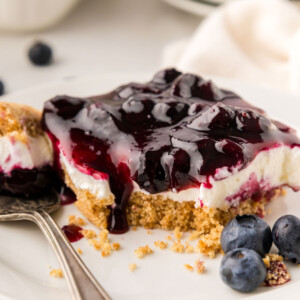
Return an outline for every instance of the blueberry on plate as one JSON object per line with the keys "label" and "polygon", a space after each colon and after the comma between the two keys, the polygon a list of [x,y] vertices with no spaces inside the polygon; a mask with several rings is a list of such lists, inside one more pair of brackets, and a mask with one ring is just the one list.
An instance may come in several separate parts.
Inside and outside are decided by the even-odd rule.
{"label": "blueberry on plate", "polygon": [[287,259],[288,259],[295,263],[300,263],[300,219],[295,216],[291,215],[285,215],[278,219],[275,223],[272,230],[272,235],[274,243],[277,247],[279,249],[279,253]]}
{"label": "blueberry on plate", "polygon": [[266,277],[267,273],[266,267],[261,257],[253,250],[245,248],[237,248],[226,253],[221,262],[220,270],[220,274],[221,278],[225,284],[238,291],[246,293],[252,291],[263,283]]}
{"label": "blueberry on plate", "polygon": [[272,244],[272,235],[271,230],[268,224],[260,218],[255,215],[238,215],[226,225],[222,232],[221,237],[221,244],[222,248],[225,253],[231,250],[238,248],[246,248],[251,249],[263,256],[270,251]]}
{"label": "blueberry on plate", "polygon": [[0,79],[0,95],[1,97],[4,93],[4,84]]}
{"label": "blueberry on plate", "polygon": [[37,42],[31,46],[28,53],[29,58],[31,62],[35,65],[43,66],[47,65],[51,62],[52,56],[52,51],[50,47],[46,44],[41,42]]}

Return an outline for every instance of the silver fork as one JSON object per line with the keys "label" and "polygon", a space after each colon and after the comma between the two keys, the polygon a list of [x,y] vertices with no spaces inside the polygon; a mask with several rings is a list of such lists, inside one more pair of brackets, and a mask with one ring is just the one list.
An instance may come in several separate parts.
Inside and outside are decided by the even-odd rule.
{"label": "silver fork", "polygon": [[60,263],[67,281],[69,289],[74,300],[106,300],[111,299],[84,264],[72,247],[66,237],[49,214],[60,208],[60,200],[57,194],[53,189],[43,195],[36,198],[25,198],[0,195],[0,221],[8,221],[29,220],[35,222],[44,234],[51,245]]}

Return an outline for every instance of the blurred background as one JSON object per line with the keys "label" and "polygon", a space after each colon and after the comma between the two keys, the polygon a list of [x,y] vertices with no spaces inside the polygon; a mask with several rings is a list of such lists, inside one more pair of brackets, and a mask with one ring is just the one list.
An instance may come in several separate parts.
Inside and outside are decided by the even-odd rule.
{"label": "blurred background", "polygon": [[[297,93],[300,89],[300,57],[300,14],[297,1],[279,0],[213,0],[209,1],[191,0],[153,0],[149,1],[131,0],[0,0],[0,80],[5,84],[5,92],[8,93],[46,83],[74,77],[116,73],[154,73],[160,68],[166,66],[175,66],[183,70],[211,76],[220,76],[267,85]],[[46,66],[35,66],[28,58],[28,50],[36,40],[48,44],[52,51],[52,61]]]}
{"label": "blurred background", "polygon": [[[173,7],[160,0],[143,1],[139,0],[84,0],[75,2],[75,7],[67,7],[67,14],[56,22],[45,29],[39,30],[39,26],[44,26],[42,17],[36,27],[32,26],[32,30],[26,28],[26,20],[22,21],[18,18],[13,22],[13,12],[10,25],[2,26],[0,33],[0,77],[5,83],[6,91],[10,92],[51,81],[59,80],[66,77],[75,76],[96,75],[100,73],[130,72],[145,72],[154,73],[160,66],[162,49],[169,42],[192,34],[202,18]],[[50,45],[53,51],[53,63],[47,67],[36,67],[28,62],[26,51],[35,40],[41,40]],[[44,2],[60,4],[69,0],[42,0],[34,2]],[[22,14],[30,10],[29,1],[23,0],[18,1],[9,0],[6,2],[28,2],[28,7],[24,7]],[[0,15],[6,7],[0,5]],[[40,10],[35,6],[36,14]],[[47,16],[47,10],[42,12]]]}

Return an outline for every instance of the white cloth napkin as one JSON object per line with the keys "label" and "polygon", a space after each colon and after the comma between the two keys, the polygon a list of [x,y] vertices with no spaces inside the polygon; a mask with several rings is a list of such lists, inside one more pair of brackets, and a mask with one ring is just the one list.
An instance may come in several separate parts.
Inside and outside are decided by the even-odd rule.
{"label": "white cloth napkin", "polygon": [[300,94],[300,11],[296,6],[285,0],[237,0],[221,7],[201,23],[191,39],[175,42],[166,47],[163,54],[163,66],[175,66],[185,72],[192,72],[208,76],[212,75],[238,79],[255,83],[264,84],[282,88]]}

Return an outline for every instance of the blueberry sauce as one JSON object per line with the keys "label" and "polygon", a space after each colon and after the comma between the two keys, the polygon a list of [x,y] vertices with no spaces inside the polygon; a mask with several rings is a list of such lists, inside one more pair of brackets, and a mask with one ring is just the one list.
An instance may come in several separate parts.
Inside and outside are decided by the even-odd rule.
{"label": "blueberry sauce", "polygon": [[81,227],[73,224],[69,225],[66,225],[61,228],[64,233],[70,242],[75,242],[83,238],[83,236],[81,232],[79,232],[83,229]]}
{"label": "blueberry sauce", "polygon": [[61,205],[68,205],[73,203],[76,202],[76,196],[73,191],[69,188],[63,183],[62,183],[59,188],[59,193],[58,193],[60,197],[61,201]]}
{"label": "blueberry sauce", "polygon": [[282,124],[268,119],[262,110],[254,107],[232,92],[220,89],[211,82],[191,74],[183,74],[174,69],[169,69],[158,72],[151,81],[145,84],[135,83],[124,85],[107,94],[89,98],[77,98],[66,96],[58,96],[46,102],[44,107],[42,123],[52,141],[56,154],[56,165],[59,166],[59,151],[79,170],[98,179],[109,179],[110,187],[116,198],[109,219],[109,228],[111,232],[118,233],[124,232],[128,229],[125,211],[127,201],[133,188],[133,181],[137,182],[140,187],[150,193],[157,193],[169,190],[181,190],[205,184],[209,188],[209,178],[217,173],[219,168],[228,167],[229,171],[233,168],[245,168],[254,158],[258,152],[285,144],[291,147],[299,146],[300,142],[293,130]]}
{"label": "blueberry sauce", "polygon": [[31,195],[40,193],[52,183],[54,174],[53,169],[49,166],[45,166],[40,168],[26,169],[17,168],[13,169],[10,173],[6,173],[0,172],[0,194],[8,193],[10,194],[27,195]]}

